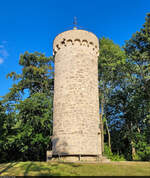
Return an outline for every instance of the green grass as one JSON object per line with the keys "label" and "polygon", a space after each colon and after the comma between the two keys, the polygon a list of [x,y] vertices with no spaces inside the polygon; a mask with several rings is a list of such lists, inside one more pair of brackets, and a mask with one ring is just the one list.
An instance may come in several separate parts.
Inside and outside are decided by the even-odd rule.
{"label": "green grass", "polygon": [[0,176],[51,176],[49,175],[58,176],[150,176],[150,162],[121,162],[101,163],[90,164],[84,163],[85,164],[75,163],[68,163],[48,162],[50,163],[44,162],[12,162],[14,163],[0,164]]}

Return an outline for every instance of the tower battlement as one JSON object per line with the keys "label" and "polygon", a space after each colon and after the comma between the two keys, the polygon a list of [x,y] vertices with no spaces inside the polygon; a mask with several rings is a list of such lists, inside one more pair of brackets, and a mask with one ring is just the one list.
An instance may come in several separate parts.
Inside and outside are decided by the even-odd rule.
{"label": "tower battlement", "polygon": [[84,47],[88,47],[92,54],[98,56],[99,54],[99,43],[97,37],[92,33],[87,31],[81,30],[71,30],[62,33],[57,36],[56,37],[53,44],[53,52],[54,56],[60,49],[67,47],[73,47],[80,46],[81,48]]}

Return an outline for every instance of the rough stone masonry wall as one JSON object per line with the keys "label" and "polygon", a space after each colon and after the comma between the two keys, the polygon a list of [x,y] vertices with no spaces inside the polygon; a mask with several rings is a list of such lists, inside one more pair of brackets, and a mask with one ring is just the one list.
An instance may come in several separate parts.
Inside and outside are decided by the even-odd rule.
{"label": "rough stone masonry wall", "polygon": [[70,30],[60,34],[55,38],[53,46],[55,58],[55,69],[54,92],[53,133],[52,142],[52,155],[101,155],[101,139],[99,125],[99,109],[98,86],[98,66],[97,62],[99,45],[97,37],[92,33],[86,31],[80,30]]}

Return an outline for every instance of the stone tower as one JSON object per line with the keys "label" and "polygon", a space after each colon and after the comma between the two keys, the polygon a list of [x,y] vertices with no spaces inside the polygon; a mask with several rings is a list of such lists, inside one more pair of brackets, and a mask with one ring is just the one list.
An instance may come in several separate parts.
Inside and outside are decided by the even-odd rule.
{"label": "stone tower", "polygon": [[101,147],[101,139],[99,121],[99,107],[98,84],[98,64],[99,46],[99,42],[96,36],[92,33],[87,31],[74,29],[74,30],[65,31],[57,36],[56,37],[53,44],[53,48],[55,59],[55,67],[54,90],[54,100],[53,123],[52,150],[52,156],[55,157],[60,157],[60,156],[64,159],[88,159],[92,159],[102,154]]}

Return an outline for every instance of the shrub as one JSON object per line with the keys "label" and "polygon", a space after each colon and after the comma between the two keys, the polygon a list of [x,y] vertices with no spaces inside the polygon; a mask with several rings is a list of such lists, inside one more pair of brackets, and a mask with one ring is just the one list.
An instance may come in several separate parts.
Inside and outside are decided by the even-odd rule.
{"label": "shrub", "polygon": [[113,161],[125,161],[126,160],[123,155],[115,154],[113,154],[111,150],[106,143],[105,145],[104,143],[104,156],[105,156],[109,159]]}
{"label": "shrub", "polygon": [[143,150],[139,150],[138,149],[137,154],[140,160],[145,161],[150,161],[150,146],[146,146]]}

